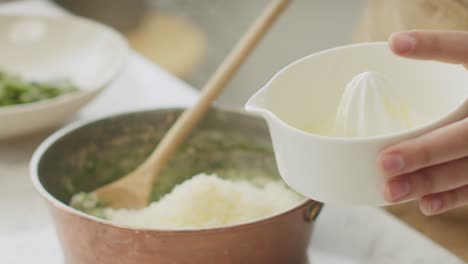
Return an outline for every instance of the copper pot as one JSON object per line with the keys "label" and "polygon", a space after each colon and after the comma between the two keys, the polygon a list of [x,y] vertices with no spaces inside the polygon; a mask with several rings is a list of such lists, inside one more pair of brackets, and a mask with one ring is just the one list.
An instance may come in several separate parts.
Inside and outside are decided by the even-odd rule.
{"label": "copper pot", "polygon": [[[131,263],[188,263],[192,264],[225,263],[296,263],[301,264],[307,261],[306,253],[314,221],[322,204],[309,200],[305,200],[293,208],[272,216],[242,224],[223,227],[192,230],[160,230],[120,226],[76,210],[67,205],[72,195],[80,191],[90,191],[129,172],[146,157],[178,115],[182,109],[166,109],[124,114],[86,123],[72,125],[57,132],[46,140],[36,151],[31,162],[31,171],[34,184],[49,206],[67,263],[73,264],[94,263],[106,264]],[[204,120],[192,134],[180,154],[176,155],[159,177],[154,189],[154,200],[171,190],[174,185],[201,171],[216,172],[222,176],[231,170],[246,170],[260,176],[279,178],[267,128],[264,122],[257,118],[238,111],[217,108],[211,110]]]}

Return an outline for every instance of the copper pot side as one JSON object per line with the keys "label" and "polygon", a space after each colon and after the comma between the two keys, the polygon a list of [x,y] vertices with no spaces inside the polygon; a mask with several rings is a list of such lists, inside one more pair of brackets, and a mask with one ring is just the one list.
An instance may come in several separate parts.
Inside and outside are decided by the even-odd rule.
{"label": "copper pot side", "polygon": [[204,230],[176,231],[141,230],[116,226],[79,216],[73,212],[53,205],[49,205],[67,264],[97,263],[104,264],[127,264],[172,263],[183,264],[238,263],[275,264],[294,263],[301,264],[306,263],[307,259],[306,253],[314,223],[306,221],[306,216],[314,202],[309,201],[299,207],[277,216],[260,221],[242,225]]}

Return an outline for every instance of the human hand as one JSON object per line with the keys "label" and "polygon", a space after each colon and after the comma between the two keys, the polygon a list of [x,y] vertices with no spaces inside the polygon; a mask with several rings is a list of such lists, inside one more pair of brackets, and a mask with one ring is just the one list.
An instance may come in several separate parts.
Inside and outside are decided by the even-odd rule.
{"label": "human hand", "polygon": [[[387,201],[392,202],[411,200],[419,200],[419,207],[423,214],[428,215],[438,214],[457,207],[468,205],[468,118],[441,128],[416,138],[391,146],[380,153],[378,159],[379,164],[387,175],[384,187],[384,196]],[[468,32],[454,31],[411,31],[393,34],[389,39],[389,46],[394,53],[404,57],[427,60],[435,60],[468,66]]]}

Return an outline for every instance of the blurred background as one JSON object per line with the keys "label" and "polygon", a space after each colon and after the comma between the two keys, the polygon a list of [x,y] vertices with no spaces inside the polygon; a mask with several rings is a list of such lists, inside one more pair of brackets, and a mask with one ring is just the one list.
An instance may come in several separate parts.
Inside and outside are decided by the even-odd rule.
{"label": "blurred background", "polygon": [[[168,71],[197,88],[202,87],[221,61],[250,24],[267,4],[268,0],[235,1],[195,0],[80,0],[55,0],[60,5],[77,14],[93,18],[113,26],[125,34],[133,48]],[[222,104],[242,106],[249,97],[262,86],[279,70],[296,59],[320,50],[349,43],[358,18],[363,8],[365,0],[295,0],[262,42],[223,94],[219,100]]]}

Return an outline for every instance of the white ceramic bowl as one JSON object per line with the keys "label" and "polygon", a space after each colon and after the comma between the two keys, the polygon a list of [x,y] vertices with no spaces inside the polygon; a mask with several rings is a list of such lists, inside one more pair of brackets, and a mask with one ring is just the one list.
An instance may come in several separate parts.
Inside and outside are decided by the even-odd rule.
{"label": "white ceramic bowl", "polygon": [[0,106],[0,139],[29,133],[58,125],[86,104],[108,85],[117,75],[125,63],[128,51],[128,45],[121,35],[112,29],[102,24],[74,16],[49,17],[41,16],[4,15],[0,17],[0,70],[17,74],[28,80],[45,81],[64,78],[69,80],[80,89],[76,92],[50,99],[32,103],[8,106]]}
{"label": "white ceramic bowl", "polygon": [[[365,43],[340,47],[324,51],[305,57],[289,65],[273,77],[271,81],[251,98],[246,106],[247,110],[262,115],[268,123],[281,176],[293,189],[305,196],[324,203],[351,205],[386,205],[381,191],[384,176],[376,161],[379,151],[390,145],[422,134],[466,117],[468,109],[468,74],[462,66],[432,61],[420,61],[401,58],[393,54],[385,43]],[[380,73],[391,81],[396,92],[408,106],[410,115],[416,117],[412,128],[402,131],[378,136],[355,138],[340,138],[306,131],[323,125],[332,127],[339,101],[346,85],[354,76],[365,71],[372,71]]]}

